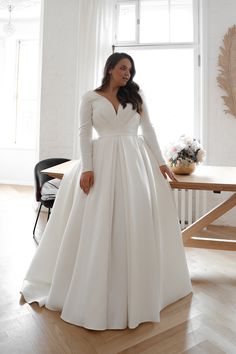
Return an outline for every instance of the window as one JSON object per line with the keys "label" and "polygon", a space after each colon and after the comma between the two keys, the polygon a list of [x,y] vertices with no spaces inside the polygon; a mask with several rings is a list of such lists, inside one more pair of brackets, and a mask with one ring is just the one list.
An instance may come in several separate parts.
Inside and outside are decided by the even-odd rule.
{"label": "window", "polygon": [[0,147],[14,147],[35,148],[36,140],[36,119],[38,70],[38,40],[1,40],[0,45],[1,77],[0,98],[1,102],[0,107]]}
{"label": "window", "polygon": [[135,42],[136,34],[136,3],[133,1],[128,3],[127,2],[123,3],[118,3],[117,6],[117,13],[118,15],[117,20],[118,24],[117,29],[117,37],[119,42]]}
{"label": "window", "polygon": [[22,40],[17,43],[18,54],[16,83],[17,84],[16,107],[16,119],[15,142],[23,147],[26,141],[28,146],[34,148],[36,143],[36,115],[38,91],[38,61],[39,53],[38,55],[39,45],[37,40]]}
{"label": "window", "polygon": [[198,31],[198,0],[139,0],[135,1],[116,1],[116,16],[115,51],[125,51],[133,57],[136,67],[136,73],[135,80],[144,92],[147,102],[151,119],[153,123],[162,148],[171,141],[177,139],[180,135],[185,134],[199,138],[198,99],[198,79],[199,73],[198,60],[199,54]]}

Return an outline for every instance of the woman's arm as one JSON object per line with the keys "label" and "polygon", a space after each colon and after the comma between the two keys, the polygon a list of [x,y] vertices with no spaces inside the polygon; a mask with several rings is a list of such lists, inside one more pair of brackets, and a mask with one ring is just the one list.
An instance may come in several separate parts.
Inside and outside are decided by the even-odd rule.
{"label": "woman's arm", "polygon": [[175,176],[166,164],[165,160],[162,154],[159,144],[157,140],[156,134],[152,124],[150,120],[146,104],[143,99],[143,103],[141,117],[141,128],[144,139],[155,156],[158,163],[160,167],[161,172],[166,179],[168,174],[170,179],[175,180],[176,180]]}
{"label": "woman's arm", "polygon": [[83,98],[80,106],[79,119],[79,137],[81,165],[81,169],[80,186],[84,193],[88,194],[94,182],[93,165],[92,157],[93,153],[92,148],[92,106],[87,93]]}
{"label": "woman's arm", "polygon": [[149,115],[146,104],[143,100],[141,119],[141,123],[140,125],[143,137],[151,150],[155,156],[159,166],[164,165],[166,164],[165,160],[163,156],[159,145],[157,139],[153,126],[150,120]]}
{"label": "woman's arm", "polygon": [[92,156],[92,106],[91,101],[88,94],[85,94],[83,98],[82,99],[79,112],[79,140],[81,159],[81,170],[82,172],[87,171],[92,171],[93,169]]}

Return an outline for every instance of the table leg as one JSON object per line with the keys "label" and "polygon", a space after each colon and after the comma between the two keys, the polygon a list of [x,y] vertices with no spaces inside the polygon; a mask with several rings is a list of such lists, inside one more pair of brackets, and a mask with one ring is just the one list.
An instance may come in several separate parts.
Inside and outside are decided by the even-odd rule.
{"label": "table leg", "polygon": [[207,248],[217,249],[232,250],[236,250],[236,242],[229,242],[217,240],[201,239],[192,238],[193,235],[196,235],[196,233],[204,228],[224,214],[231,209],[236,205],[236,192],[231,197],[219,205],[203,216],[198,220],[184,230],[182,232],[184,246],[190,247]]}

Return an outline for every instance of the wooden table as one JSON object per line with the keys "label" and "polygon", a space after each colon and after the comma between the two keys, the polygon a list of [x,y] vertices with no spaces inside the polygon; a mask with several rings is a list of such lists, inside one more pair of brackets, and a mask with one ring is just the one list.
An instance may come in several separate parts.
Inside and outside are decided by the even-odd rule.
{"label": "wooden table", "polygon": [[[182,231],[183,241],[185,246],[190,247],[208,248],[230,250],[236,250],[236,239],[224,240],[219,240],[215,239],[194,237],[198,232],[210,224],[231,209],[236,205],[236,167],[201,166],[198,166],[195,172],[191,175],[183,176],[179,175],[177,176],[178,182],[170,181],[171,188],[182,189],[203,190],[217,192],[227,191],[235,193],[228,198],[228,199],[207,213],[188,227]],[[72,160],[44,170],[42,172],[47,174],[55,178],[62,178],[65,172],[72,168],[76,162],[76,160]]]}
{"label": "wooden table", "polygon": [[69,171],[78,161],[79,160],[71,160],[66,162],[65,162],[55,166],[42,170],[41,172],[46,174],[54,178],[57,178],[62,179],[65,173]]}
{"label": "wooden table", "polygon": [[236,240],[232,238],[231,240],[220,240],[208,238],[194,237],[197,233],[234,207],[236,204],[236,167],[201,166],[198,166],[192,175],[185,176],[177,175],[178,182],[169,181],[172,188],[182,189],[203,190],[217,192],[224,192],[222,191],[235,192],[227,200],[221,203],[182,231],[183,241],[185,246],[193,247],[217,249],[232,250],[236,250]]}

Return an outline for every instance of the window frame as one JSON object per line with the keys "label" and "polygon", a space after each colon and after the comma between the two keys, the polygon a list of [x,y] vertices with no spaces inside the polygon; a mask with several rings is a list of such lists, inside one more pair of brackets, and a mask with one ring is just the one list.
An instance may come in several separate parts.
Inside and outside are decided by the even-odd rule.
{"label": "window frame", "polygon": [[[201,103],[200,87],[201,83],[200,76],[201,78],[201,55],[200,48],[201,50],[200,39],[200,12],[201,0],[193,0],[193,42],[164,42],[144,43],[140,43],[140,38],[139,34],[140,30],[140,0],[116,0],[115,7],[115,13],[114,11],[115,20],[113,44],[113,52],[118,49],[120,51],[124,51],[128,49],[157,49],[180,49],[189,48],[193,49],[194,57],[194,111],[193,124],[194,138],[197,138],[200,142],[202,139],[202,121],[200,105]],[[118,8],[119,4],[126,4],[131,3],[136,3],[136,13],[135,11],[136,19],[136,41],[117,41],[118,23]]]}
{"label": "window frame", "polygon": [[[10,44],[7,44],[8,39],[4,38],[0,38],[0,40],[4,45],[4,56],[9,55],[7,48],[10,48],[12,57],[13,58],[12,63],[8,66],[8,70],[12,72],[11,96],[12,110],[12,127],[10,131],[11,136],[11,140],[7,141],[0,142],[0,150],[8,149],[22,150],[20,149],[29,150],[35,150],[36,146],[36,136],[35,139],[35,143],[33,144],[29,141],[22,143],[19,137],[20,132],[19,129],[21,122],[19,106],[22,100],[21,95],[19,91],[20,78],[19,77],[21,67],[20,64],[20,54],[22,47],[25,43],[35,43],[39,46],[39,38],[22,38],[16,37],[11,40]],[[38,106],[38,91],[37,96],[32,99],[30,98],[28,99],[34,101],[37,112]],[[4,123],[0,122],[0,127],[4,129]],[[37,121],[37,116],[34,116],[35,121]],[[37,77],[38,82],[38,73],[36,73]]]}
{"label": "window frame", "polygon": [[[21,93],[19,90],[20,81],[21,61],[21,56],[22,48],[25,44],[32,43],[36,44],[39,49],[39,40],[36,38],[27,38],[25,39],[16,39],[16,60],[15,64],[16,68],[15,73],[15,107],[16,107],[15,111],[15,115],[14,138],[14,145],[17,147],[23,148],[31,150],[36,148],[35,143],[36,145],[36,135],[35,137],[35,141],[33,145],[31,145],[30,141],[27,141],[26,144],[22,144],[21,140],[18,136],[19,133],[20,135],[19,127],[21,119],[20,114],[20,103],[24,100],[33,101],[35,105],[36,110],[37,112],[38,96],[38,91],[34,97],[33,96],[21,97]],[[38,87],[38,72],[35,78],[36,78],[36,83]],[[34,120],[37,121],[37,113],[35,113]]]}

